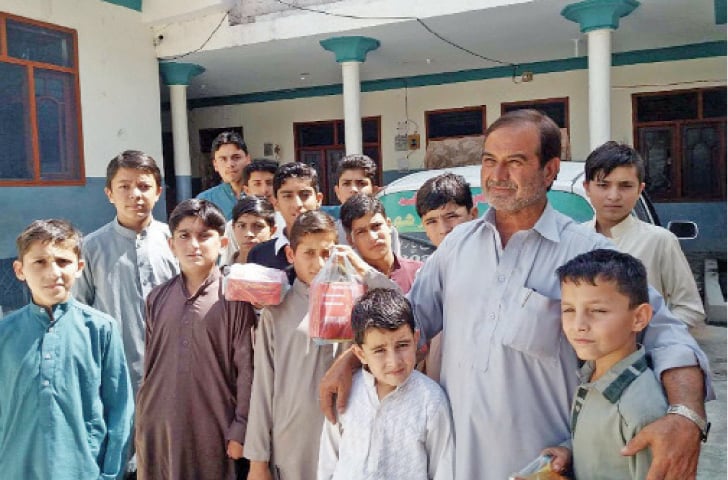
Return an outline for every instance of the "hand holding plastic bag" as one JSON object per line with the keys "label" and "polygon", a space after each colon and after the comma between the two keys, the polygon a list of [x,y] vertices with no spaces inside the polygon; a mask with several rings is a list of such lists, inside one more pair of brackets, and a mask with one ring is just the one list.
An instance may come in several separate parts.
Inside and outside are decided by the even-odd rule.
{"label": "hand holding plastic bag", "polygon": [[361,277],[350,259],[352,253],[350,249],[344,249],[337,247],[332,252],[329,258],[311,283],[309,297],[309,337],[317,343],[333,343],[353,340],[353,333],[351,327],[351,311],[356,300],[364,294],[365,286]]}

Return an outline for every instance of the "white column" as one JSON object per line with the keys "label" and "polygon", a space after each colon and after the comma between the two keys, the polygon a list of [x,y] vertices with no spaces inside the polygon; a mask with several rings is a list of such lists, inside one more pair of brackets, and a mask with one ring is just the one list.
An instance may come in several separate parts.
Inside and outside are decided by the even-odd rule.
{"label": "white column", "polygon": [[177,202],[190,198],[192,196],[190,179],[191,175],[191,165],[189,145],[188,123],[187,112],[187,85],[169,85],[170,93],[171,114],[174,154],[174,158],[175,176],[177,177],[176,192],[176,198]]}
{"label": "white column", "polygon": [[360,62],[356,61],[345,61],[341,62],[343,85],[343,96],[345,131],[345,146],[347,155],[363,153],[362,144],[361,115],[360,110],[360,96],[361,92],[360,79]]}
{"label": "white column", "polygon": [[589,135],[590,149],[592,150],[611,139],[611,34],[612,30],[607,28],[588,31],[588,65],[589,97]]}

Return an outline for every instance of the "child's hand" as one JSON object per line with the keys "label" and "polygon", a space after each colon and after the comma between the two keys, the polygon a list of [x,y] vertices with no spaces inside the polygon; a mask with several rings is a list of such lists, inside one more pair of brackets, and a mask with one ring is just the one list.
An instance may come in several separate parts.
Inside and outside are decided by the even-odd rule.
{"label": "child's hand", "polygon": [[555,472],[561,474],[565,473],[571,465],[571,459],[572,455],[571,450],[565,447],[559,447],[548,447],[541,452],[542,455],[550,455],[553,457],[551,461],[551,469]]}
{"label": "child's hand", "polygon": [[342,255],[347,258],[360,276],[364,277],[368,271],[373,268],[368,264],[353,250],[351,246],[345,245],[334,245],[334,253]]}
{"label": "child's hand", "polygon": [[268,462],[252,461],[250,463],[249,473],[246,480],[273,480],[272,475],[269,468]]}
{"label": "child's hand", "polygon": [[244,448],[242,444],[234,440],[230,440],[227,445],[227,456],[233,460],[237,460],[243,457]]}

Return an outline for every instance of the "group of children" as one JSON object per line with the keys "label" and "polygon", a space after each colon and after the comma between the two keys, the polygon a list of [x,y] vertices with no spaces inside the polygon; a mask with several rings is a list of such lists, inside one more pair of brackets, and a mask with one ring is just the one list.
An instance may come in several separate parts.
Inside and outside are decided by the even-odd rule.
{"label": "group of children", "polygon": [[[118,215],[82,242],[80,232],[63,220],[35,221],[20,234],[15,272],[28,285],[34,301],[0,321],[0,470],[10,478],[121,478],[135,470],[139,479],[260,479],[454,478],[454,438],[449,403],[441,387],[417,369],[438,380],[439,353],[437,337],[431,344],[424,363],[411,306],[406,296],[422,263],[400,257],[395,243],[398,237],[380,201],[373,197],[375,164],[365,156],[344,157],[337,172],[336,193],[342,204],[339,223],[319,210],[322,198],[315,169],[301,163],[276,164],[250,159],[241,138],[225,132],[213,144],[214,165],[224,185],[178,205],[170,215],[168,226],[153,219],[152,210],[161,193],[161,174],[153,159],[141,152],[125,151],[108,164],[106,192]],[[665,413],[666,401],[636,339],[651,319],[645,267],[631,255],[599,249],[579,256],[560,267],[563,332],[585,365],[572,408],[572,439],[559,446],[544,446],[556,470],[566,472],[571,464],[576,478],[644,478],[650,460],[648,451],[626,459],[618,451],[641,427]],[[318,383],[346,345],[320,345],[310,342],[306,328],[310,284],[333,252],[347,257],[370,289],[352,308],[353,351],[364,367],[355,375],[348,407],[335,424],[326,423],[318,405]],[[444,174],[427,181],[417,193],[416,206],[427,235],[436,248],[456,225],[478,218],[469,186],[461,176]],[[292,286],[281,304],[257,311],[251,304],[224,299],[221,264],[252,262],[288,271]],[[603,169],[594,173],[602,181],[612,173]]]}

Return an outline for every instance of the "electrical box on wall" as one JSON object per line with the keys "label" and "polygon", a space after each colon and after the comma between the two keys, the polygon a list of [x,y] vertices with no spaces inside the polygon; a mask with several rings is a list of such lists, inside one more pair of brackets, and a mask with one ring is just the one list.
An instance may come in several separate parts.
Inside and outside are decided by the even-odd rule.
{"label": "electrical box on wall", "polygon": [[408,139],[407,135],[399,135],[399,134],[395,136],[395,138],[394,147],[395,151],[406,151],[409,149],[408,144]]}
{"label": "electrical box on wall", "polygon": [[420,134],[416,133],[414,134],[407,135],[407,141],[409,150],[418,150],[420,147]]}

